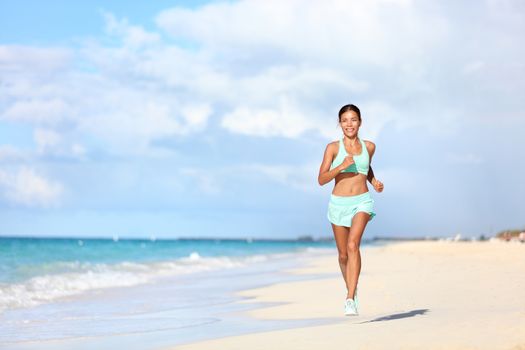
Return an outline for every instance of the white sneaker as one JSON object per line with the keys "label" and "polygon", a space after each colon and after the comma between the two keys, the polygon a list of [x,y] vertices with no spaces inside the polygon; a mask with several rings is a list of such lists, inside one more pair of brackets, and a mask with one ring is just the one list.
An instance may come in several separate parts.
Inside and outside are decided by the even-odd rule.
{"label": "white sneaker", "polygon": [[358,312],[357,307],[354,300],[352,299],[346,299],[345,304],[345,316],[357,316],[358,314]]}

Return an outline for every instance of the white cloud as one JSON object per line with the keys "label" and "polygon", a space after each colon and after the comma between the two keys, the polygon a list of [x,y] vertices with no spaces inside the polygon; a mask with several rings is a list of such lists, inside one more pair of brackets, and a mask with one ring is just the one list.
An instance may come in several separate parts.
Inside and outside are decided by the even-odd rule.
{"label": "white cloud", "polygon": [[[332,134],[321,121],[333,107],[352,101],[363,107],[380,103],[385,104],[396,118],[367,119],[373,135],[377,135],[389,120],[394,126],[424,128],[436,133],[449,133],[457,129],[456,125],[467,120],[475,122],[479,112],[491,107],[488,103],[483,106],[478,101],[500,96],[508,99],[508,76],[498,76],[501,61],[510,61],[505,69],[509,75],[524,77],[525,68],[516,58],[525,54],[517,34],[524,26],[514,19],[511,26],[506,27],[505,17],[508,11],[493,11],[494,4],[481,5],[474,10],[460,5],[452,7],[439,3],[403,1],[348,1],[310,2],[306,5],[300,0],[283,2],[246,0],[234,2],[208,4],[194,9],[174,8],[163,11],[157,17],[157,24],[176,40],[189,41],[210,57],[209,65],[229,73],[231,78],[224,81],[232,86],[221,96],[223,101],[229,101],[232,108],[224,113],[228,119],[222,124],[230,128],[232,115],[240,116],[240,109],[265,116],[237,123],[239,127],[229,129],[254,135],[263,122],[272,134],[285,129],[281,124],[275,125],[279,114],[279,123],[294,123],[294,118],[281,113],[279,97],[284,95],[303,110],[309,110],[307,117],[326,138]],[[486,50],[485,40],[477,40],[482,34],[472,28],[482,27],[488,17],[499,30],[485,30],[492,38],[491,43],[501,49]],[[364,82],[365,89],[357,90],[340,84],[340,80]],[[462,11],[470,11],[473,16],[467,25],[460,20]],[[457,72],[469,73],[478,72],[483,81],[471,79]],[[305,67],[304,71],[300,68],[285,74],[278,71],[282,67]],[[231,98],[230,91],[242,91],[242,98]],[[291,131],[280,136],[296,137],[297,132]],[[297,79],[309,72],[312,79]],[[496,86],[491,83],[493,79],[503,81]],[[516,9],[516,3],[502,7]],[[445,115],[445,127],[439,121]],[[514,79],[517,85],[525,79]],[[371,114],[363,108],[364,115]]]}
{"label": "white cloud", "polygon": [[[477,41],[469,36],[470,28],[449,15],[447,7],[440,4],[406,1],[354,1],[304,2],[297,0],[282,2],[246,0],[208,4],[191,9],[178,7],[163,11],[155,18],[160,31],[148,31],[110,13],[104,13],[107,34],[112,40],[87,41],[80,49],[43,49],[15,46],[0,46],[0,72],[7,83],[0,85],[0,119],[31,124],[57,133],[66,141],[54,145],[56,153],[78,153],[89,152],[89,145],[73,141],[76,135],[102,142],[104,151],[115,154],[155,154],[155,139],[175,137],[205,131],[211,117],[220,118],[220,125],[231,132],[264,137],[276,136],[298,138],[307,133],[315,133],[329,140],[338,136],[337,111],[341,105],[351,102],[361,107],[364,119],[363,136],[375,139],[387,124],[400,128],[416,127],[439,133],[454,132],[461,125],[476,121],[481,112],[492,116],[495,108],[486,97],[503,98],[506,106],[525,107],[522,102],[508,94],[508,79],[496,74],[502,60],[506,62],[522,56],[514,30],[520,24],[513,20],[511,28],[502,27],[495,33],[494,50],[480,50]],[[504,75],[513,77],[513,90],[518,91],[525,72],[523,65],[506,63]],[[507,12],[491,17],[486,8],[480,5],[472,21],[480,24],[486,16],[498,23]],[[502,108],[500,116],[519,123],[516,113]],[[494,76],[503,83],[491,84]],[[463,96],[466,90],[480,93]],[[173,40],[164,40],[166,33]]]}
{"label": "white cloud", "polygon": [[208,105],[189,105],[182,107],[181,112],[182,117],[186,122],[186,128],[188,132],[192,131],[203,130],[206,126],[209,117],[212,111],[211,107]]}
{"label": "white cloud", "polygon": [[[237,95],[235,99],[229,99],[228,95],[223,98],[219,95],[217,100],[230,100],[233,106],[231,111],[225,112],[221,125],[230,131],[250,135],[265,136],[278,136],[296,138],[308,131],[314,131],[328,138],[333,138],[333,125],[338,123],[336,111],[339,107],[334,108],[333,98],[341,95],[352,94],[358,95],[366,92],[369,87],[368,82],[356,79],[345,73],[322,67],[312,67],[302,64],[295,65],[277,65],[245,77],[240,77],[236,80],[231,79],[232,91],[242,91],[243,95]],[[331,116],[327,117],[327,112],[330,108],[334,110]]]}
{"label": "white cloud", "polygon": [[13,172],[4,171],[0,169],[0,194],[10,203],[14,205],[20,205],[30,207],[47,207],[59,204],[62,195],[64,191],[63,186],[58,182],[49,180],[38,174],[31,168],[23,167],[17,171]]}
{"label": "white cloud", "polygon": [[216,52],[227,52],[234,54],[233,50],[248,59],[252,59],[263,50],[270,52],[279,50],[309,58],[323,59],[342,64],[352,64],[356,62],[365,62],[389,66],[411,54],[422,54],[426,48],[445,38],[448,26],[445,19],[431,12],[421,13],[410,1],[355,1],[339,0],[305,3],[299,0],[282,1],[266,1],[246,0],[236,2],[208,4],[195,9],[175,8],[162,11],[157,17],[157,24],[175,38],[184,38],[193,40]]}
{"label": "white cloud", "polygon": [[25,152],[13,146],[9,145],[0,145],[0,162],[3,161],[21,160],[25,158],[27,156]]}
{"label": "white cloud", "polygon": [[157,138],[174,137],[202,130],[206,125],[207,118],[210,112],[208,107],[200,105],[186,105],[179,102],[176,97],[162,92],[156,93],[152,91],[142,91],[132,88],[118,87],[114,90],[110,90],[104,95],[100,95],[100,101],[105,108],[92,108],[91,114],[86,118],[78,121],[78,128],[85,134],[93,135],[107,143],[111,148],[109,152],[119,154],[147,154],[151,152],[151,142]]}
{"label": "white cloud", "polygon": [[36,128],[33,133],[33,137],[37,148],[37,154],[42,155],[62,156],[76,158],[80,159],[85,155],[86,151],[85,147],[74,140],[74,137],[65,133],[60,133],[55,130],[46,128]]}
{"label": "white cloud", "polygon": [[34,129],[34,138],[37,145],[37,149],[39,153],[45,153],[46,150],[55,146],[61,141],[61,136],[56,132],[52,130],[42,129]]}
{"label": "white cloud", "polygon": [[[75,137],[81,135],[104,142],[106,151],[115,154],[154,154],[151,144],[156,138],[171,137],[202,131],[206,126],[212,109],[208,103],[200,101],[197,95],[191,99],[165,91],[163,81],[154,81],[151,85],[131,79],[120,81],[127,75],[117,69],[104,75],[78,72],[69,67],[60,72],[48,71],[43,74],[31,72],[32,66],[27,66],[27,73],[6,77],[8,83],[0,86],[0,96],[9,98],[0,99],[0,119],[31,124],[36,128],[35,139],[39,152],[44,155],[44,149],[56,154],[69,154],[78,155],[86,152],[86,146],[74,141]],[[101,49],[106,56],[99,64],[102,66],[106,63],[116,62],[122,64],[122,58]],[[140,65],[123,65],[134,69],[135,74],[140,74]],[[43,75],[48,75],[45,84],[35,89]],[[127,56],[134,56],[132,52],[124,50]],[[50,136],[54,134],[54,142],[50,145]],[[58,141],[59,137],[65,141]]]}
{"label": "white cloud", "polygon": [[[329,3],[309,3],[307,7],[297,1],[279,2],[240,1],[233,3],[210,4],[194,10],[178,8],[163,11],[157,18],[157,23],[174,37],[195,41],[212,57],[216,58],[231,74],[229,91],[242,91],[242,98],[231,99],[229,95],[218,95],[222,100],[231,101],[232,109],[225,112],[222,126],[232,131],[250,135],[296,137],[311,129],[330,139],[337,135],[330,120],[336,120],[335,110],[345,103],[360,101],[362,107],[371,106],[372,110],[362,109],[365,115],[377,117],[367,119],[367,133],[375,138],[387,121],[409,125],[410,115],[395,110],[399,108],[385,99],[367,97],[371,85],[381,83],[383,79],[378,73],[362,74],[376,65],[386,75],[391,75],[386,69],[397,69],[396,62],[409,66],[409,62],[417,62],[423,56],[431,57],[431,50],[425,50],[446,37],[448,27],[445,18],[426,14],[424,21],[409,1],[391,2],[380,1],[364,2],[333,1]],[[381,103],[390,115],[377,114]],[[286,106],[294,106],[294,113],[283,107],[282,99],[288,101]],[[440,25],[429,31],[427,25],[433,22]],[[248,67],[249,74],[239,74],[243,67]],[[422,117],[411,123],[422,124]],[[332,119],[326,117],[332,111]]]}
{"label": "white cloud", "polygon": [[250,174],[263,174],[266,178],[278,183],[303,192],[317,192],[321,191],[317,181],[319,169],[319,164],[313,163],[303,164],[295,166],[279,164],[269,164],[253,163],[242,167],[241,170]]}
{"label": "white cloud", "polygon": [[267,109],[255,110],[248,107],[239,107],[224,117],[221,124],[225,128],[233,132],[250,135],[261,136],[282,136],[295,138],[307,130],[315,128],[313,122],[303,115],[294,107],[284,100],[278,110]]}
{"label": "white cloud", "polygon": [[77,143],[75,143],[71,145],[71,154],[77,157],[81,157],[85,155],[86,151],[86,148],[83,146]]}
{"label": "white cloud", "polygon": [[129,24],[127,19],[117,19],[112,13],[106,12],[102,12],[106,22],[106,31],[110,34],[118,36],[122,39],[123,44],[127,47],[135,48],[139,48],[146,45],[159,43],[160,39],[160,35],[157,33],[152,33],[139,26],[134,26]]}
{"label": "white cloud", "polygon": [[64,115],[67,111],[67,105],[63,100],[51,97],[50,99],[32,99],[18,100],[7,108],[1,116],[3,118],[7,120],[21,122],[29,122],[35,124],[57,124],[63,120]]}
{"label": "white cloud", "polygon": [[48,73],[60,71],[71,62],[73,55],[71,50],[63,48],[44,48],[15,45],[0,45],[0,70],[4,78],[8,75],[24,76],[29,73],[35,73],[34,78],[44,78],[48,77]]}

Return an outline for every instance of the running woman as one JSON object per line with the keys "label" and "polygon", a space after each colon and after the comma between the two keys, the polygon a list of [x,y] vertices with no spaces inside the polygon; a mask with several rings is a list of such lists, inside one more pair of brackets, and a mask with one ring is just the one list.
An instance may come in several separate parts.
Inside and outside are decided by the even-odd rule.
{"label": "running woman", "polygon": [[339,124],[344,136],[338,141],[331,142],[327,145],[319,172],[318,181],[321,186],[326,184],[335,179],[335,185],[329,201],[327,217],[331,223],[338,251],[338,258],[340,267],[347,289],[347,294],[345,304],[345,315],[358,315],[357,286],[361,268],[360,242],[367,224],[375,215],[373,209],[374,201],[371,197],[367,185],[367,180],[371,183],[376,192],[382,192],[384,187],[382,183],[375,178],[370,164],[375,151],[375,144],[369,141],[365,141],[358,137],[358,133],[362,122],[359,108],[352,104],[342,106],[339,112]]}

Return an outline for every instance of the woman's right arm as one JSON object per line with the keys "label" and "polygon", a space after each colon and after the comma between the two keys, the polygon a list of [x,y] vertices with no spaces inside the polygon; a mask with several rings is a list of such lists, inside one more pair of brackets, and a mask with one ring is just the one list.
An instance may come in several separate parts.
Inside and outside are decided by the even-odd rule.
{"label": "woman's right arm", "polygon": [[344,168],[342,164],[338,166],[331,170],[330,169],[331,163],[333,159],[333,151],[331,145],[332,144],[328,144],[325,150],[323,160],[321,165],[318,178],[318,183],[322,186],[334,179]]}

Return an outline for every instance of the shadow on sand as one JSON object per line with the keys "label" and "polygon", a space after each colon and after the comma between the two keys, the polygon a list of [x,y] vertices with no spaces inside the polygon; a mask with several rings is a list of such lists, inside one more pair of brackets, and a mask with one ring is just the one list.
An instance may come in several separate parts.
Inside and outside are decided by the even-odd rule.
{"label": "shadow on sand", "polygon": [[417,315],[423,315],[429,311],[429,309],[416,309],[418,310],[413,310],[408,312],[395,314],[390,315],[376,318],[368,321],[362,322],[359,323],[368,323],[373,322],[386,321],[404,318],[413,317]]}

